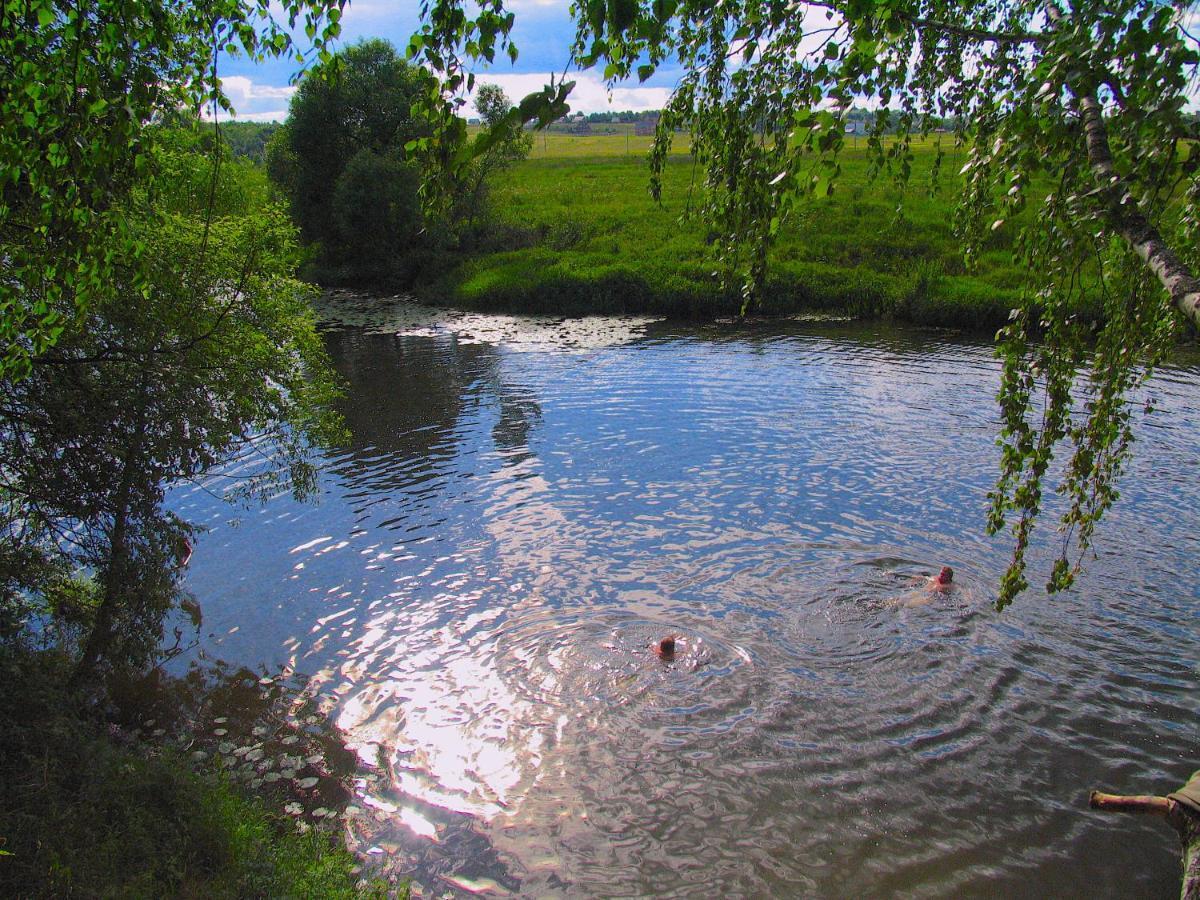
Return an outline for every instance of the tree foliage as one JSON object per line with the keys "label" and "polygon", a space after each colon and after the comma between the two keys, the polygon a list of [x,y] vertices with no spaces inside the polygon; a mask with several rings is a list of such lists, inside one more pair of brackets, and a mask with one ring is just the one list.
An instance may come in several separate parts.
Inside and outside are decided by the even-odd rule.
{"label": "tree foliage", "polygon": [[308,72],[291,102],[288,121],[270,148],[267,170],[289,199],[304,240],[317,245],[318,273],[324,280],[378,283],[410,281],[421,246],[428,241],[417,195],[418,175],[404,153],[406,144],[430,132],[413,105],[430,81],[426,73],[402,60],[388,42],[374,38],[351,46]]}
{"label": "tree foliage", "polygon": [[259,163],[265,163],[267,144],[281,125],[274,122],[250,122],[228,121],[220,125],[220,137],[235,157],[244,157]]}
{"label": "tree foliage", "polygon": [[489,142],[464,170],[461,176],[456,200],[452,206],[452,218],[463,221],[469,236],[476,223],[485,212],[487,181],[497,172],[527,157],[533,146],[532,134],[523,129],[512,104],[500,85],[485,83],[477,87],[474,94],[474,103]]}
{"label": "tree foliage", "polygon": [[[110,290],[63,330],[54,347],[35,354],[25,378],[11,372],[0,383],[0,605],[9,616],[22,604],[33,614],[73,612],[79,627],[80,677],[91,674],[102,661],[146,661],[159,642],[164,614],[178,599],[175,571],[191,527],[163,508],[165,490],[180,479],[200,479],[218,466],[240,461],[238,478],[229,487],[235,496],[250,496],[288,482],[300,495],[312,489],[315,474],[308,459],[311,440],[330,440],[340,433],[331,405],[337,389],[307,303],[308,289],[291,278],[299,255],[293,227],[284,210],[268,201],[266,183],[250,164],[197,152],[186,136],[155,136],[155,167],[165,176],[136,187],[123,209],[130,238],[144,247],[139,266],[114,268]],[[63,590],[82,573],[84,585],[70,596]],[[64,610],[62,600],[74,598],[74,610]]]}
{"label": "tree foliage", "polygon": [[[876,173],[904,184],[911,174],[911,143],[939,118],[955,123],[954,141],[967,152],[956,224],[968,264],[995,231],[1009,229],[1016,258],[1027,271],[1023,300],[998,338],[1001,358],[1002,463],[988,524],[993,532],[1012,524],[1015,552],[997,599],[1001,608],[1026,587],[1025,555],[1050,475],[1063,499],[1062,546],[1046,585],[1051,592],[1069,587],[1100,519],[1117,497],[1116,480],[1132,446],[1135,392],[1173,343],[1182,320],[1200,325],[1200,284],[1195,277],[1200,217],[1200,164],[1194,119],[1184,111],[1197,64],[1196,40],[1185,30],[1189,7],[1152,0],[1114,0],[1066,5],[1054,0],[999,0],[983,4],[941,0],[583,0],[571,6],[578,31],[573,52],[577,66],[600,68],[609,83],[678,66],[683,73],[660,122],[651,160],[655,192],[676,127],[687,128],[707,187],[699,211],[722,237],[715,246],[727,272],[744,286],[747,307],[763,283],[773,237],[800,197],[827,195],[836,185],[846,117],[855,102],[878,107],[865,141]],[[509,39],[515,17],[497,0],[469,15],[461,0],[432,0],[408,51],[441,76],[445,93],[428,95],[444,112],[429,163],[452,168],[486,149],[486,141],[470,144],[448,118],[473,80],[469,65],[516,52]],[[570,82],[522,100],[513,118],[542,121],[562,108]],[[1102,299],[1107,317],[1097,332],[1073,316],[1082,296]],[[1066,452],[1061,476],[1051,466],[1054,455]]]}
{"label": "tree foliage", "polygon": [[342,0],[287,0],[274,6],[263,0],[7,0],[0,7],[0,374],[29,372],[30,358],[49,348],[74,318],[86,314],[89,304],[113,300],[117,280],[137,273],[147,257],[126,218],[123,203],[135,183],[151,177],[155,138],[151,123],[182,108],[195,111],[208,102],[228,109],[215,66],[220,50],[256,57],[298,53],[287,29],[302,24],[318,53],[338,32]]}

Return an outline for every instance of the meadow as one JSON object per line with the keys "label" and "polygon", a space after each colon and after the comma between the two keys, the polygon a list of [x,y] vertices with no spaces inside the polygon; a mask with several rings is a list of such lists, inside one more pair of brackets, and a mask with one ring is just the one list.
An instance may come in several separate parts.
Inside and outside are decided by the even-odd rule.
{"label": "meadow", "polygon": [[[495,233],[466,259],[420,290],[426,299],[485,309],[521,310],[560,314],[646,312],[691,316],[729,315],[740,311],[739,292],[723,287],[710,246],[715,236],[695,214],[702,175],[692,163],[686,136],[680,134],[665,175],[662,205],[650,198],[647,156],[652,138],[629,133],[578,135],[538,133],[529,158],[495,177],[491,197]],[[1023,273],[1012,261],[1008,228],[997,231],[971,271],[964,269],[962,250],[952,231],[955,181],[963,160],[948,134],[943,136],[942,186],[935,194],[928,189],[937,136],[917,145],[912,178],[906,190],[899,189],[887,178],[869,179],[864,138],[848,136],[840,178],[831,197],[806,201],[785,224],[771,253],[768,283],[756,311],[767,315],[808,311],[990,329],[1004,322],[1020,291]]]}

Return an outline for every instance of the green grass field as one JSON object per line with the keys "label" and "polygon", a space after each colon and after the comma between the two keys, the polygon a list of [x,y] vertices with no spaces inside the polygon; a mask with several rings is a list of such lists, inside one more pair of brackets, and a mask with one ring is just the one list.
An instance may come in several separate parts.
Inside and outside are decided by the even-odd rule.
{"label": "green grass field", "polygon": [[[481,308],[579,314],[594,312],[650,312],[681,315],[722,315],[738,312],[740,297],[721,288],[704,223],[685,214],[697,202],[698,178],[682,134],[666,173],[662,207],[650,199],[647,154],[652,139],[629,134],[576,136],[538,133],[529,159],[497,177],[490,200],[498,225],[496,239],[421,291],[428,299]],[[850,138],[842,159],[843,172],[832,197],[805,203],[785,226],[772,253],[768,286],[758,312],[823,311],[861,316],[890,316],[922,323],[991,328],[1005,321],[1018,293],[1023,273],[1011,263],[1008,229],[998,230],[971,273],[964,270],[961,249],[951,230],[956,174],[963,160],[951,148],[946,152],[941,193],[930,196],[927,181],[934,156],[933,138],[919,147],[911,185],[902,193],[886,179],[868,181],[863,138]]]}

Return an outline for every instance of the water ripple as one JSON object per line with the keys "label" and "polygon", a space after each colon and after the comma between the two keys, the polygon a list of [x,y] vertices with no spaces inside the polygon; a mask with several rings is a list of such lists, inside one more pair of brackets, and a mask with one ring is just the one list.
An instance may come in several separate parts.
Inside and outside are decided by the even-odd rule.
{"label": "water ripple", "polygon": [[[1167,368],[1149,387],[1161,411],[1140,429],[1144,444],[1077,590],[1051,600],[1034,590],[1001,617],[990,608],[1009,545],[981,534],[996,458],[995,363],[989,348],[934,332],[851,325],[681,326],[630,319],[577,322],[450,314],[360,304],[358,325],[328,332],[329,351],[352,385],[345,411],[354,441],[326,458],[320,507],[299,506],[283,495],[237,522],[203,490],[179,490],[178,511],[211,529],[198,543],[188,585],[204,601],[207,652],[243,663],[288,666],[310,674],[321,701],[368,763],[384,766],[387,786],[359,799],[370,817],[350,830],[436,892],[543,895],[1075,895],[1109,883],[1142,895],[1169,891],[1177,880],[1171,834],[1094,817],[1083,808],[1088,787],[1161,792],[1195,768],[1200,646],[1195,535],[1200,496],[1191,472],[1200,420],[1193,368]],[[953,593],[929,594],[924,580],[945,563],[957,571]],[[663,661],[651,648],[666,634],[678,638],[676,657]]]}

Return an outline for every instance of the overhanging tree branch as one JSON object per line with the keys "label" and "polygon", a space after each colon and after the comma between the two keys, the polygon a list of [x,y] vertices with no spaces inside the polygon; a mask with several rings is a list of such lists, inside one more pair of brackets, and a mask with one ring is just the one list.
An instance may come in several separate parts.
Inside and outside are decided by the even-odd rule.
{"label": "overhanging tree branch", "polygon": [[1142,210],[1115,167],[1109,143],[1101,105],[1093,92],[1082,92],[1077,95],[1077,104],[1083,123],[1089,164],[1105,199],[1113,228],[1146,264],[1169,294],[1172,301],[1184,316],[1200,328],[1200,282],[1174,251]]}
{"label": "overhanging tree branch", "polygon": [[909,16],[901,12],[897,12],[898,17],[920,30],[929,30],[977,41],[1001,44],[1041,44],[1047,39],[1044,35],[1033,32],[1000,32],[958,25],[946,22],[924,18]]}
{"label": "overhanging tree branch", "polygon": [[1088,163],[1104,196],[1111,225],[1153,273],[1185,318],[1200,328],[1200,282],[1141,209],[1112,161],[1112,152],[1109,146],[1108,128],[1104,127],[1104,110],[1093,91],[1076,94],[1076,105],[1083,121]]}
{"label": "overhanging tree branch", "polygon": [[1178,831],[1181,839],[1183,856],[1183,875],[1180,894],[1181,900],[1200,900],[1200,813],[1197,809],[1197,796],[1200,791],[1200,771],[1193,774],[1188,783],[1177,791],[1167,796],[1154,796],[1138,795],[1132,796],[1116,795],[1092,791],[1089,798],[1089,807],[1100,811],[1145,814],[1161,816]]}
{"label": "overhanging tree branch", "polygon": [[[912,15],[902,10],[892,8],[887,12],[920,30],[936,31],[973,40],[1003,44],[1040,44],[1046,41],[1046,35],[1035,32],[1004,32],[968,26]],[[814,0],[803,5],[807,7],[826,9],[839,13],[843,12],[836,4]]]}
{"label": "overhanging tree branch", "polygon": [[[1104,120],[1103,109],[1094,89],[1073,85],[1075,105],[1083,123],[1088,162],[1107,207],[1110,224],[1143,261],[1160,282],[1180,312],[1193,324],[1200,328],[1200,281],[1174,251],[1142,210],[1115,166]],[[1063,22],[1063,14],[1053,2],[1046,5],[1047,18],[1056,29]]]}

